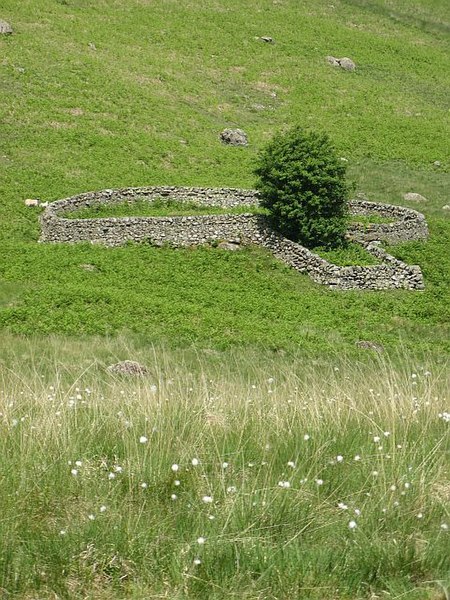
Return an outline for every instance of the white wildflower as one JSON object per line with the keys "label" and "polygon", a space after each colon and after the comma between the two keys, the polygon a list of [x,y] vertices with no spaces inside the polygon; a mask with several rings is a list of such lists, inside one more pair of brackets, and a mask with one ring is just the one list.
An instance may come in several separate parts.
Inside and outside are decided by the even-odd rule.
{"label": "white wildflower", "polygon": [[173,472],[177,472],[179,469],[179,465],[177,464],[172,464],[171,469]]}
{"label": "white wildflower", "polygon": [[148,442],[148,438],[146,436],[142,435],[141,437],[140,435],[139,442],[142,444],[144,444]]}
{"label": "white wildflower", "polygon": [[193,458],[191,461],[192,466],[198,466],[200,461],[199,460],[198,458]]}
{"label": "white wildflower", "polygon": [[201,545],[205,544],[206,540],[206,538],[204,537],[199,537],[198,539],[197,537],[197,542],[200,546]]}
{"label": "white wildflower", "polygon": [[352,520],[351,520],[348,525],[348,526],[350,529],[354,529],[357,528],[357,524],[356,521]]}
{"label": "white wildflower", "polygon": [[202,497],[202,501],[205,503],[211,503],[213,502],[213,498],[211,496],[205,495]]}

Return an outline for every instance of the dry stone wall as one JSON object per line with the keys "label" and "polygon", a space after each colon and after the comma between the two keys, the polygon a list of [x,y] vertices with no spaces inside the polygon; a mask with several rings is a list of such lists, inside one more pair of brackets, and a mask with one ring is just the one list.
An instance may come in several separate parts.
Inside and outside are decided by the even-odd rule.
{"label": "dry stone wall", "polygon": [[259,205],[258,193],[252,190],[224,188],[217,189],[201,188],[181,188],[165,186],[160,187],[132,188],[87,193],[51,203],[41,215],[42,242],[88,242],[116,246],[129,242],[147,242],[154,245],[193,246],[218,241],[229,240],[238,241],[243,244],[258,244],[272,251],[274,255],[298,271],[309,275],[315,282],[337,289],[423,289],[423,279],[420,267],[407,265],[391,256],[376,244],[375,240],[391,243],[427,238],[428,233],[427,224],[422,214],[407,208],[384,204],[377,204],[362,200],[352,200],[349,204],[350,213],[357,215],[375,215],[394,220],[388,223],[351,224],[348,235],[366,247],[381,263],[376,265],[341,267],[330,263],[304,247],[283,237],[271,229],[265,216],[250,213],[237,215],[229,214],[169,217],[134,217],[79,219],[65,218],[64,213],[100,204],[111,204],[144,200],[152,201],[163,198],[225,208]]}

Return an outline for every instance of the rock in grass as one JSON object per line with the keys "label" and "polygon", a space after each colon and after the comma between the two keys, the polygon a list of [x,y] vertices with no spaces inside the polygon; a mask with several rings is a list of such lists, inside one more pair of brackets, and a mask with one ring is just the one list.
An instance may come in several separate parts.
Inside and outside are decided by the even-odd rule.
{"label": "rock in grass", "polygon": [[13,30],[10,24],[5,21],[1,19],[0,20],[0,34],[7,35],[9,35],[13,33]]}
{"label": "rock in grass", "polygon": [[356,346],[359,348],[363,349],[372,350],[376,352],[381,353],[384,351],[384,347],[380,344],[375,342],[365,340],[361,340],[356,342]]}
{"label": "rock in grass", "polygon": [[356,69],[356,65],[353,60],[352,61],[349,57],[338,58],[331,56],[327,56],[326,58],[327,62],[333,66],[340,67],[345,70],[349,71],[353,71]]}
{"label": "rock in grass", "polygon": [[261,36],[260,35],[259,40],[262,41],[266,43],[274,43],[274,39],[272,37],[268,36]]}
{"label": "rock in grass", "polygon": [[404,200],[410,202],[426,202],[427,200],[425,197],[420,194],[411,192],[403,194],[403,198]]}
{"label": "rock in grass", "polygon": [[342,57],[344,58],[339,59],[339,66],[345,70],[350,71],[354,71],[356,68],[356,64],[351,59],[347,57]]}
{"label": "rock in grass", "polygon": [[144,366],[135,361],[125,360],[107,367],[107,371],[111,373],[116,374],[130,376],[141,376],[149,374],[148,368]]}
{"label": "rock in grass", "polygon": [[35,207],[39,206],[39,200],[37,199],[25,199],[24,202],[25,206],[30,207]]}
{"label": "rock in grass", "polygon": [[218,248],[225,249],[223,250],[235,251],[240,249],[240,247],[239,243],[228,241],[223,241],[218,244]]}
{"label": "rock in grass", "polygon": [[445,204],[447,205],[442,206],[442,210],[448,211],[450,210],[450,206],[449,204]]}
{"label": "rock in grass", "polygon": [[327,56],[326,58],[327,62],[333,66],[339,66],[339,59],[336,58],[332,56]]}
{"label": "rock in grass", "polygon": [[248,145],[247,135],[244,130],[238,129],[224,129],[220,134],[220,139],[224,144],[236,146],[244,146]]}
{"label": "rock in grass", "polygon": [[93,272],[98,270],[96,266],[92,264],[88,263],[84,264],[80,264],[79,267],[86,271]]}

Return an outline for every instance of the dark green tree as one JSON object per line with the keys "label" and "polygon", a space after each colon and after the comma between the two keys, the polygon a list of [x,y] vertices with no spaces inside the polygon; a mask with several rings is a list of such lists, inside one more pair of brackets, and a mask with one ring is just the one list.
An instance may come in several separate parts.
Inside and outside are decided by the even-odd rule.
{"label": "dark green tree", "polygon": [[260,151],[254,172],[258,178],[256,185],[261,197],[261,205],[268,210],[272,226],[285,236],[310,248],[318,247],[331,248],[344,245],[348,219],[348,207],[347,203],[350,191],[345,178],[346,167],[337,155],[328,135],[295,127],[288,131],[278,134]]}

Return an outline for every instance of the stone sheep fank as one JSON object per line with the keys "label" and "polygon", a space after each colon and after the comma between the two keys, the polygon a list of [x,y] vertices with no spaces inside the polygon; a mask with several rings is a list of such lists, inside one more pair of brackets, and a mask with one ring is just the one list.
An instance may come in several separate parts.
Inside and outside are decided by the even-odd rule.
{"label": "stone sheep fank", "polygon": [[427,222],[421,213],[404,207],[370,202],[365,200],[350,200],[348,209],[352,215],[376,215],[393,221],[384,223],[352,223],[349,227],[348,236],[359,243],[380,262],[369,266],[350,266],[344,267],[332,264],[301,245],[286,238],[271,229],[266,216],[252,213],[165,217],[127,217],[80,219],[64,218],[65,213],[102,204],[113,204],[146,200],[150,202],[162,198],[206,206],[229,208],[240,206],[256,206],[260,203],[257,191],[228,188],[214,189],[164,186],[157,187],[130,188],[86,193],[50,203],[41,216],[42,242],[72,243],[86,242],[117,246],[130,242],[145,242],[158,246],[194,246],[220,241],[238,241],[242,244],[256,244],[271,250],[275,256],[298,271],[309,275],[316,282],[339,290],[362,289],[375,290],[399,288],[417,290],[424,289],[423,277],[419,265],[408,265],[388,254],[379,245],[380,241],[393,244],[405,241],[425,239],[428,235]]}

